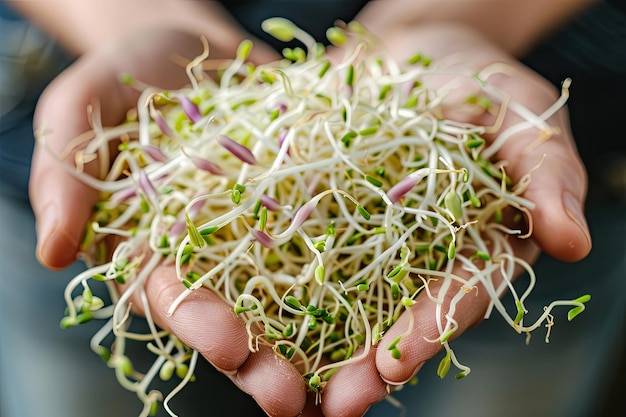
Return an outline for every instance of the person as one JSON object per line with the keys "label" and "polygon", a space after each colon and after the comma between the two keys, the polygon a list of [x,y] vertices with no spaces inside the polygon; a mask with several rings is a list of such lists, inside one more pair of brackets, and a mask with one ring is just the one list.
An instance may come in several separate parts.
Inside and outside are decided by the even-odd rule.
{"label": "person", "polygon": [[[84,110],[94,97],[101,98],[102,123],[114,126],[135,103],[138,96],[117,81],[122,71],[162,88],[177,88],[185,82],[185,73],[166,59],[174,54],[193,57],[197,52],[199,34],[208,37],[212,57],[231,57],[241,39],[255,39],[251,60],[258,63],[274,60],[276,46],[257,29],[263,16],[284,15],[318,36],[338,18],[349,21],[353,16],[384,41],[396,58],[402,59],[419,50],[438,58],[462,51],[467,58],[463,65],[478,70],[498,61],[515,68],[515,76],[495,77],[498,87],[537,113],[548,107],[557,98],[555,86],[520,62],[522,56],[538,68],[557,53],[538,46],[565,25],[586,24],[577,17],[607,13],[622,23],[626,19],[616,4],[578,0],[507,2],[488,0],[435,2],[431,0],[293,2],[277,1],[190,2],[133,0],[122,3],[59,0],[10,3],[28,22],[3,18],[2,31],[20,38],[22,49],[33,41],[34,51],[3,51],[3,68],[14,66],[2,85],[0,145],[3,196],[0,202],[2,272],[0,298],[0,390],[3,417],[128,415],[137,410],[136,399],[116,386],[113,376],[87,349],[90,326],[59,333],[58,318],[62,312],[63,277],[72,276],[82,267],[75,262],[79,241],[97,194],[67,174],[38,144],[30,161],[34,129],[45,129],[47,145],[59,152],[69,140],[90,128]],[[536,265],[546,280],[537,290],[545,299],[591,292],[594,298],[588,310],[572,324],[565,324],[561,340],[554,334],[549,347],[532,344],[530,349],[518,338],[492,337],[498,326],[490,322],[468,331],[455,341],[474,370],[465,382],[427,380],[439,347],[422,341],[433,331],[427,312],[418,307],[411,310],[420,331],[402,340],[403,361],[394,361],[374,348],[365,360],[342,368],[328,381],[318,407],[293,368],[266,349],[252,354],[244,344],[231,343],[241,336],[242,326],[211,292],[200,290],[180,305],[186,314],[166,315],[167,301],[178,294],[179,284],[170,270],[161,267],[145,286],[157,324],[172,331],[226,376],[201,368],[196,381],[173,402],[173,409],[183,416],[205,415],[207,408],[218,414],[253,415],[263,412],[272,416],[360,416],[368,411],[373,415],[392,415],[383,399],[388,395],[388,384],[401,386],[419,371],[420,384],[393,395],[413,413],[448,415],[489,415],[589,416],[603,407],[603,392],[610,388],[611,359],[620,354],[619,329],[623,329],[624,245],[623,203],[599,197],[600,205],[587,208],[589,227],[584,212],[588,178],[573,139],[565,109],[549,120],[560,132],[522,158],[520,150],[536,139],[536,132],[523,132],[503,148],[499,156],[510,161],[509,172],[516,180],[536,165],[538,153],[551,155],[539,169],[524,196],[535,202],[533,240],[520,248],[520,255],[533,260],[540,250],[545,254]],[[480,322],[487,304],[485,299],[458,307],[463,331]],[[608,138],[619,117],[598,128],[588,101],[580,105],[587,121]],[[597,78],[613,79],[624,66],[594,61]],[[619,149],[608,139],[598,142],[587,136],[596,151]],[[617,103],[603,101],[603,122],[616,115]],[[572,266],[562,262],[580,261],[590,253],[592,235],[596,235],[594,251],[583,261]],[[10,37],[3,33],[2,47],[14,46]],[[233,389],[227,379],[255,401]],[[384,340],[397,336],[393,326]],[[554,67],[545,72],[562,78]],[[39,262],[53,273],[34,263],[33,252]],[[24,199],[29,182],[29,201]],[[504,125],[516,122],[509,116]]]}

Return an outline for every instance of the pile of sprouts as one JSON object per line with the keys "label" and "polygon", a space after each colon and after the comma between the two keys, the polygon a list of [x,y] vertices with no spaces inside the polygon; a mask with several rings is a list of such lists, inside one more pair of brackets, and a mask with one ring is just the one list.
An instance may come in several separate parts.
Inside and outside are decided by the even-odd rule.
{"label": "pile of sprouts", "polygon": [[[337,369],[366,355],[405,310],[418,301],[442,304],[445,292],[458,287],[444,316],[439,309],[435,317],[445,355],[437,373],[443,378],[453,363],[458,368],[457,379],[471,372],[455,358],[448,340],[458,327],[455,317],[455,305],[473,291],[486,291],[492,300],[487,315],[495,308],[516,332],[528,334],[545,323],[552,324],[551,310],[557,305],[570,305],[569,320],[582,311],[589,296],[549,304],[534,324],[524,324],[525,302],[536,280],[531,266],[514,255],[510,240],[531,236],[530,202],[522,197],[531,175],[514,185],[495,155],[512,131],[504,131],[490,144],[483,138],[487,128],[445,119],[440,114],[446,88],[429,89],[423,77],[438,73],[437,63],[418,53],[407,62],[397,62],[356,22],[329,29],[328,36],[333,44],[354,44],[342,61],[330,64],[323,50],[310,36],[285,19],[269,19],[262,27],[280,40],[300,40],[304,47],[285,48],[283,61],[257,67],[246,61],[253,44],[242,41],[235,58],[211,78],[202,70],[209,51],[187,65],[190,85],[178,91],[163,91],[126,76],[121,80],[142,91],[136,110],[130,112],[125,123],[114,128],[95,128],[76,155],[79,161],[99,160],[103,177],[97,179],[75,169],[76,176],[102,192],[82,244],[82,256],[90,267],[71,281],[65,294],[68,307],[61,326],[69,327],[98,318],[106,323],[92,340],[92,347],[117,373],[121,383],[145,403],[143,415],[155,412],[159,401],[167,401],[192,378],[198,353],[167,332],[157,328],[147,310],[148,334],[130,332],[129,298],[160,264],[172,265],[181,283],[180,295],[171,305],[170,312],[199,287],[207,287],[229,303],[248,329],[251,352],[266,344],[300,370],[310,389],[318,393]],[[525,121],[513,129],[549,129],[545,120],[562,107],[566,94],[542,115],[534,115],[518,103],[504,104],[506,97],[475,74],[458,74],[476,84],[481,94],[467,98],[467,105],[518,113]],[[135,369],[125,352],[126,340],[144,341],[156,360],[144,374]],[[168,380],[176,372],[182,381],[167,398],[150,387],[156,377]],[[515,270],[521,266],[530,276],[528,287],[520,295],[512,285]],[[94,281],[105,281],[112,300],[109,306],[90,289]],[[397,340],[385,347],[394,358],[402,357]],[[499,298],[510,290],[515,305],[507,309]],[[502,221],[506,211],[518,213],[513,222]],[[110,158],[108,151],[113,142],[119,151]],[[436,281],[440,291],[430,291],[429,286]],[[112,333],[113,343],[104,343]]]}

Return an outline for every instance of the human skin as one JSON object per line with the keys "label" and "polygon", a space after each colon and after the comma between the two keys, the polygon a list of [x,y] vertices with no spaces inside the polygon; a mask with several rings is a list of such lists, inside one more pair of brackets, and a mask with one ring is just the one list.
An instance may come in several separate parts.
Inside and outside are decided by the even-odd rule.
{"label": "human skin", "polygon": [[[184,70],[167,59],[177,54],[191,58],[198,52],[199,42],[193,42],[202,31],[200,24],[183,25],[193,20],[180,19],[181,24],[163,25],[158,13],[131,32],[117,34],[113,39],[97,38],[69,46],[82,57],[49,86],[38,105],[35,124],[41,138],[34,153],[30,196],[37,220],[39,261],[53,269],[63,268],[75,260],[79,241],[98,194],[63,170],[42,144],[59,153],[72,138],[90,129],[85,110],[98,97],[103,125],[115,125],[121,121],[127,109],[136,105],[137,93],[117,82],[120,72],[132,73],[137,79],[166,88],[180,87],[185,81]],[[402,361],[392,360],[387,351],[373,349],[363,361],[344,367],[333,376],[321,395],[321,405],[316,407],[303,382],[289,363],[267,352],[251,353],[241,341],[245,337],[245,328],[233,311],[208,290],[200,289],[182,303],[175,314],[167,315],[168,303],[180,293],[180,284],[171,270],[162,267],[155,272],[145,287],[155,321],[195,349],[243,390],[254,397],[261,407],[271,416],[296,416],[302,409],[305,416],[359,416],[387,394],[388,384],[399,384],[409,379],[422,364],[440,351],[441,345],[424,342],[424,338],[438,337],[431,304],[419,303],[411,309],[416,329],[400,343]],[[532,213],[535,227],[532,239],[518,242],[516,254],[532,261],[540,249],[564,261],[577,261],[589,252],[591,243],[582,210],[586,189],[586,176],[569,132],[566,110],[561,110],[549,121],[561,131],[539,146],[528,148],[537,138],[537,132],[527,131],[519,134],[500,151],[497,157],[510,161],[507,171],[515,181],[533,169],[547,155],[533,176],[542,180],[531,182],[524,196],[537,204]],[[531,34],[509,35],[512,41],[492,41],[498,29],[473,30],[469,12],[459,24],[451,17],[417,25],[405,13],[395,26],[388,23],[401,18],[394,13],[385,15],[374,11],[382,2],[374,2],[360,15],[361,22],[381,37],[395,57],[402,59],[419,50],[438,58],[461,52],[467,57],[464,66],[478,71],[494,63],[507,63],[514,75],[496,75],[491,81],[515,100],[538,112],[545,110],[557,98],[557,91],[543,79],[518,63],[513,55],[527,48],[553,25],[559,24],[570,11],[545,15],[554,17],[537,26]],[[480,290],[478,297],[465,300],[457,306],[460,329],[457,334],[479,322],[490,300]],[[232,42],[211,44],[214,56],[230,56],[245,33],[227,26],[214,26],[237,36]],[[405,313],[379,343],[385,346],[406,328],[409,313]],[[276,56],[257,42],[252,59],[262,63]],[[54,18],[48,21],[40,17],[43,26],[63,39],[72,38],[57,31]],[[492,119],[483,115],[467,121],[488,124]],[[502,129],[516,122],[513,116],[508,116]],[[481,7],[490,1],[482,0],[474,4]],[[410,6],[412,2],[400,2],[399,6]],[[291,383],[268,384],[272,380]],[[194,320],[207,315],[211,320]],[[444,7],[435,10],[444,15]],[[532,7],[541,7],[532,0]]]}

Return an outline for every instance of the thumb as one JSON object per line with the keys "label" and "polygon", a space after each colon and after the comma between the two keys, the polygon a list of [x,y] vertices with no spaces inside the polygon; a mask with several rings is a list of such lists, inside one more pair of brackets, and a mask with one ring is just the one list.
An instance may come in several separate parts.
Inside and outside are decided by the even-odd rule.
{"label": "thumb", "polygon": [[[35,119],[35,129],[38,140],[33,156],[30,185],[30,199],[37,221],[37,257],[43,265],[52,269],[64,268],[74,261],[83,235],[84,229],[92,213],[92,209],[98,198],[99,193],[78,179],[71,171],[76,169],[76,144],[73,140],[91,129],[87,112],[89,104],[97,97],[114,97],[115,108],[104,109],[111,119],[118,121],[124,117],[125,111],[130,105],[130,94],[120,95],[120,87],[109,88],[118,84],[117,78],[110,74],[84,74],[88,69],[79,62],[60,75],[44,92],[38,104]],[[95,175],[95,163],[85,164],[84,175]],[[80,82],[86,79],[90,82]]]}
{"label": "thumb", "polygon": [[[124,120],[127,110],[137,106],[138,93],[119,81],[120,74],[128,72],[144,82],[164,88],[178,88],[188,81],[184,68],[175,62],[172,56],[193,57],[200,53],[201,45],[197,38],[183,32],[164,30],[139,33],[127,41],[85,54],[77,62],[56,78],[44,92],[38,105],[35,117],[35,128],[39,136],[32,163],[30,188],[31,201],[37,220],[38,241],[37,256],[42,264],[53,269],[64,268],[75,260],[84,229],[92,213],[92,208],[98,199],[98,192],[76,178],[76,154],[81,145],[79,138],[92,128],[87,111],[89,105],[95,102],[101,107],[93,115],[100,118],[103,126],[117,126]],[[99,161],[84,161],[84,174],[94,177],[101,176]],[[90,139],[89,135],[81,137],[86,141]],[[155,65],[145,65],[146,61]]]}
{"label": "thumb", "polygon": [[[523,196],[534,203],[535,207],[531,210],[532,234],[544,252],[558,259],[570,262],[577,261],[585,257],[591,249],[591,240],[584,214],[584,205],[587,189],[587,175],[576,149],[569,126],[567,110],[563,108],[548,120],[550,127],[542,131],[527,129],[512,136],[498,152],[498,158],[508,161],[507,172],[516,180],[527,184]],[[529,76],[523,84],[511,77],[507,80],[511,82],[507,87],[509,93],[536,114],[541,114],[545,109],[541,104],[556,102],[557,97],[553,90],[546,87],[543,80]],[[510,122],[506,121],[501,132],[505,130]]]}

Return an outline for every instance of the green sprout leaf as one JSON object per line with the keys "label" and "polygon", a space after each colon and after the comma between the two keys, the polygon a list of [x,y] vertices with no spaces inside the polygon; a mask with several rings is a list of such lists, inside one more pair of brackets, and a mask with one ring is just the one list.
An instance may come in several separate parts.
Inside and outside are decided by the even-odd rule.
{"label": "green sprout leaf", "polygon": [[328,29],[327,28],[326,35],[327,39],[334,45],[336,46],[340,46],[344,44],[345,44],[346,40],[347,40],[346,33],[341,29],[337,27],[332,27]]}
{"label": "green sprout leaf", "polygon": [[440,339],[440,343],[444,343],[456,332],[457,328],[452,328],[442,335],[441,335]]}
{"label": "green sprout leaf", "polygon": [[454,259],[456,251],[456,247],[454,241],[451,241],[449,244],[447,251],[447,255],[448,259]]}
{"label": "green sprout leaf", "polygon": [[[568,315],[568,321],[571,321],[583,311],[584,311],[585,307],[583,306],[577,306],[569,310]],[[591,300],[591,296],[588,294],[586,294],[572,301],[578,303],[583,303],[583,304]]]}
{"label": "green sprout leaf", "polygon": [[287,19],[283,18],[276,17],[274,18],[267,19],[262,22],[262,29],[267,33],[279,40],[283,42],[288,42],[294,39],[294,34],[296,30],[295,26],[292,22]]}
{"label": "green sprout leaf", "polygon": [[520,300],[516,300],[515,304],[517,309],[517,314],[514,320],[514,322],[516,325],[520,323],[523,318],[525,313],[524,309]]}
{"label": "green sprout leaf", "polygon": [[449,352],[446,352],[446,354],[439,363],[437,371],[437,375],[442,379],[446,376],[449,371],[451,364],[451,357]]}
{"label": "green sprout leaf", "polygon": [[285,297],[284,302],[293,309],[300,310],[302,309],[302,305],[299,300],[296,297],[289,295]]}
{"label": "green sprout leaf", "polygon": [[309,381],[308,386],[315,392],[319,392],[321,383],[321,379],[319,375],[315,374],[309,379]]}
{"label": "green sprout leaf", "polygon": [[236,53],[237,59],[244,61],[247,59],[253,47],[253,44],[251,40],[245,39],[239,45]]}
{"label": "green sprout leaf", "polygon": [[366,220],[370,220],[371,219],[371,215],[370,214],[363,206],[359,205],[358,204],[357,209],[362,217]]}
{"label": "green sprout leaf", "polygon": [[462,204],[462,200],[458,193],[454,190],[450,190],[446,195],[444,199],[445,206],[451,212],[455,219],[461,218],[463,214]]}
{"label": "green sprout leaf", "polygon": [[160,376],[161,380],[166,381],[170,380],[173,375],[176,368],[176,366],[173,361],[167,360],[169,361],[164,362],[160,369],[159,374],[159,378]]}
{"label": "green sprout leaf", "polygon": [[190,242],[193,246],[201,249],[207,244],[191,219],[188,214],[185,214],[186,220],[186,224]]}
{"label": "green sprout leaf", "polygon": [[315,277],[317,282],[321,285],[323,284],[325,276],[325,269],[323,265],[318,265],[315,270]]}

